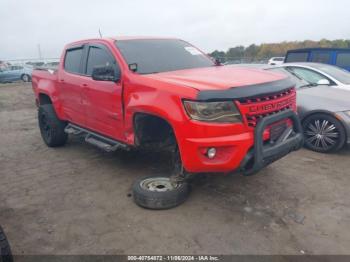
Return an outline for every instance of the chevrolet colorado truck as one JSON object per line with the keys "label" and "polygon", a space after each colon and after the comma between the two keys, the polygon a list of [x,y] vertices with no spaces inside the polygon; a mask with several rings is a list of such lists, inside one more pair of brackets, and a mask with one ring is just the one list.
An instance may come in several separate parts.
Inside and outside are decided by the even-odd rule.
{"label": "chevrolet colorado truck", "polygon": [[38,108],[38,121],[43,140],[50,147],[64,146],[69,134],[82,136],[87,142],[107,151],[122,149],[129,150],[133,148],[171,152],[173,156],[173,173],[168,176],[140,178],[133,184],[133,194],[135,202],[140,206],[153,209],[163,209],[177,206],[186,199],[190,190],[188,179],[195,173],[228,173],[239,170],[245,175],[252,175],[270,163],[301,147],[303,143],[301,126],[296,113],[296,94],[293,82],[284,75],[257,69],[227,67],[212,59],[195,47],[182,40],[173,39],[134,37],[118,37],[120,38],[90,39],[71,43],[65,47],[57,70],[34,70],[32,77],[32,84]]}

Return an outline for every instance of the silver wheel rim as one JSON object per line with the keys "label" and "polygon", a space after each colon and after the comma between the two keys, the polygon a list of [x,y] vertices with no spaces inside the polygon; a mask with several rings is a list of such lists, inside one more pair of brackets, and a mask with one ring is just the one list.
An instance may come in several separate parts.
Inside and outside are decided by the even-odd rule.
{"label": "silver wheel rim", "polygon": [[340,135],[339,131],[333,123],[327,120],[317,119],[308,124],[305,131],[306,141],[314,147],[320,149],[324,150],[328,150],[334,146],[337,142]]}
{"label": "silver wheel rim", "polygon": [[157,177],[153,178],[149,178],[142,181],[140,183],[141,188],[142,188],[149,191],[156,192],[164,192],[173,190],[179,187],[178,186],[178,185],[172,183],[169,178],[163,177]]}

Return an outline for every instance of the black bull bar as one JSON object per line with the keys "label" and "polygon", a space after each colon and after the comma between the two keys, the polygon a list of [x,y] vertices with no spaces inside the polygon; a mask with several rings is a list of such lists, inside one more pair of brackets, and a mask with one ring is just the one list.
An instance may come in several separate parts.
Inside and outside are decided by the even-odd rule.
{"label": "black bull bar", "polygon": [[[240,169],[244,175],[248,176],[257,173],[260,169],[281,158],[293,151],[300,149],[303,145],[304,141],[302,127],[299,119],[295,112],[288,110],[262,118],[257,125],[254,132],[254,146],[247,154],[240,165]],[[270,125],[284,119],[289,119],[293,122],[293,127],[288,127],[280,136],[277,140],[272,143],[264,143],[263,136],[264,130]]]}

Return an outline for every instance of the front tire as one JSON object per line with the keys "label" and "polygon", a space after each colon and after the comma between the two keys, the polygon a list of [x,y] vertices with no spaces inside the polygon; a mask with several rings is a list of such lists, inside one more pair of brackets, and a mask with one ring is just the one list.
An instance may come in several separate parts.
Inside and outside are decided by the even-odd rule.
{"label": "front tire", "polygon": [[68,136],[64,131],[66,124],[65,122],[60,120],[57,116],[53,107],[52,104],[39,105],[38,116],[39,126],[42,137],[47,146],[52,147],[57,147],[62,146],[67,142]]}
{"label": "front tire", "polygon": [[315,114],[308,117],[303,121],[303,126],[305,141],[305,147],[314,151],[323,153],[334,152],[340,150],[344,146],[346,139],[346,135],[345,130],[343,126],[337,119],[332,116],[326,114],[318,113],[320,114]]}
{"label": "front tire", "polygon": [[2,228],[0,226],[0,262],[13,262],[13,258],[11,252],[10,246],[6,236],[4,233]]}

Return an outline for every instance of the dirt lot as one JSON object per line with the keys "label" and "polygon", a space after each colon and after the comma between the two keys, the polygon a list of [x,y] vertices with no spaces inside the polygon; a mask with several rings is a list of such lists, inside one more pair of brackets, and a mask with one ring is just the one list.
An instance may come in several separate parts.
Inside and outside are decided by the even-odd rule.
{"label": "dirt lot", "polygon": [[350,254],[350,152],[349,148],[335,155],[323,155],[304,150],[294,153],[272,165],[254,177],[233,176],[229,177],[215,176],[199,179],[195,183],[193,192],[187,202],[175,209],[164,211],[149,211],[136,206],[129,195],[132,182],[139,176],[158,174],[168,171],[163,156],[120,152],[107,154],[76,139],[70,139],[66,147],[55,149],[48,148],[43,144],[37,127],[36,110],[30,84],[9,84],[0,86],[0,224],[6,229],[14,254],[148,254],[152,253],[191,254],[209,253],[222,254]]}

